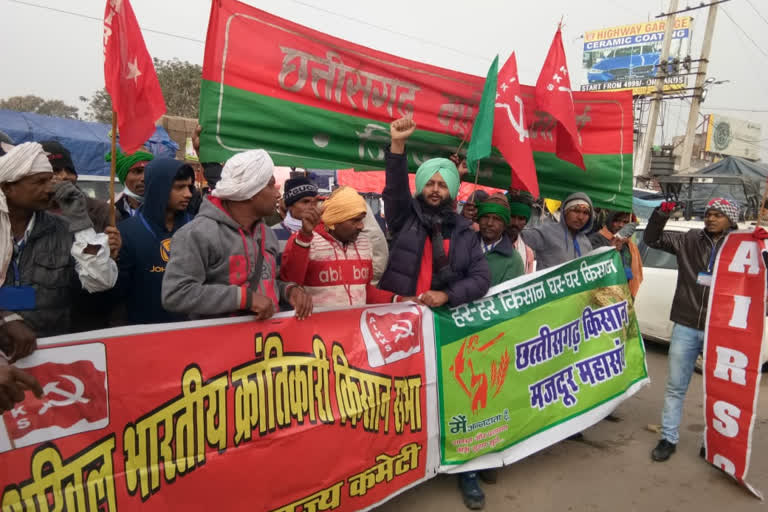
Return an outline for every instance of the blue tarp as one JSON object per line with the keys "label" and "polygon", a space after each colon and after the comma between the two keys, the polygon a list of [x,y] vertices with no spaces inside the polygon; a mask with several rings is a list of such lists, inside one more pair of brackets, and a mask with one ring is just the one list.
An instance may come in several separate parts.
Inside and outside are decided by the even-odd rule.
{"label": "blue tarp", "polygon": [[[57,140],[71,152],[74,164],[79,174],[90,175],[109,176],[110,166],[104,159],[105,154],[109,152],[111,143],[108,135],[112,126],[103,123],[80,121],[41,115],[32,113],[0,110],[0,130],[8,134],[16,144],[33,141]],[[178,146],[162,127],[157,127],[156,131],[147,143],[148,149],[157,156],[175,157]]]}

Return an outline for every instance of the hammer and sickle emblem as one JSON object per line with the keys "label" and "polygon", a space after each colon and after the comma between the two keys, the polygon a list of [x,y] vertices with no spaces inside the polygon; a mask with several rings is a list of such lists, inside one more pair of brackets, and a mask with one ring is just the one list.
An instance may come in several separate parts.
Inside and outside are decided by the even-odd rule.
{"label": "hammer and sickle emblem", "polygon": [[91,400],[83,396],[85,386],[81,380],[73,376],[67,375],[59,375],[73,384],[74,388],[73,392],[61,388],[58,381],[50,382],[43,387],[44,396],[55,395],[62,399],[49,399],[43,406],[37,414],[43,415],[52,407],[61,407],[71,405],[75,403],[87,403]]}
{"label": "hammer and sickle emblem", "polygon": [[396,342],[403,338],[413,335],[413,330],[412,321],[405,319],[399,320],[390,328],[390,331],[396,334],[394,342]]}

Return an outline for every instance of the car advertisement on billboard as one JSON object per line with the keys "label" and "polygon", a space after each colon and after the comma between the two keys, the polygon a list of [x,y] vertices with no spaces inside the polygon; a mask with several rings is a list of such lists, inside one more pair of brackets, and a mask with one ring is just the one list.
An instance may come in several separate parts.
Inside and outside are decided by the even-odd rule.
{"label": "car advertisement on billboard", "polygon": [[[643,95],[652,93],[655,89],[654,79],[660,64],[665,28],[665,21],[660,20],[589,31],[584,34],[583,69],[584,74],[580,91],[605,91],[632,90],[634,95]],[[691,17],[677,17],[675,23],[670,50],[670,62],[683,61],[690,51]],[[670,64],[664,86],[665,92],[682,89],[687,86],[687,72],[682,63]]]}

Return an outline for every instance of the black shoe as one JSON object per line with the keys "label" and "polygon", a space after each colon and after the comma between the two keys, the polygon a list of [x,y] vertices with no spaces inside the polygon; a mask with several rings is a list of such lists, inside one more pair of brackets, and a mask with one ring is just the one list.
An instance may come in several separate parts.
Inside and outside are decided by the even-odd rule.
{"label": "black shoe", "polygon": [[706,459],[706,449],[704,445],[702,445],[699,452],[699,456],[703,459]]}
{"label": "black shoe", "polygon": [[568,437],[567,436],[567,440],[572,440],[579,441],[584,439],[583,433],[579,432],[577,433],[572,435]]}
{"label": "black shoe", "polygon": [[479,471],[478,475],[483,482],[487,484],[491,484],[492,485],[497,483],[498,477],[498,469],[494,468]]}
{"label": "black shoe", "polygon": [[654,461],[662,462],[668,460],[671,455],[676,451],[676,445],[662,438],[652,452],[651,455]]}
{"label": "black shoe", "polygon": [[459,475],[459,485],[462,495],[463,501],[466,507],[471,510],[480,510],[484,508],[485,502],[485,495],[478,483],[477,472],[468,472]]}
{"label": "black shoe", "polygon": [[764,373],[768,373],[768,362],[764,362],[761,368],[761,372]]}

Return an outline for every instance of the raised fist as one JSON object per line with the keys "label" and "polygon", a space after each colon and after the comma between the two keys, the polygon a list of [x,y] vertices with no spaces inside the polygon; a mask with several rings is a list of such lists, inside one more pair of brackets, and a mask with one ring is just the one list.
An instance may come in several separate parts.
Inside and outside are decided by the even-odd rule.
{"label": "raised fist", "polygon": [[416,128],[416,124],[414,120],[410,118],[404,117],[392,122],[390,127],[391,139],[394,141],[403,141],[412,135]]}

